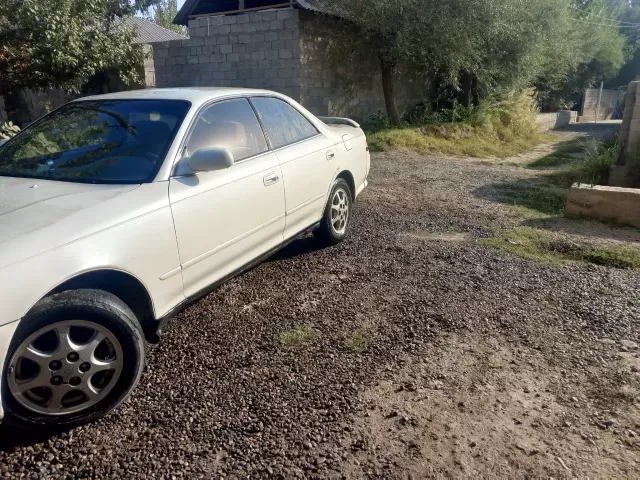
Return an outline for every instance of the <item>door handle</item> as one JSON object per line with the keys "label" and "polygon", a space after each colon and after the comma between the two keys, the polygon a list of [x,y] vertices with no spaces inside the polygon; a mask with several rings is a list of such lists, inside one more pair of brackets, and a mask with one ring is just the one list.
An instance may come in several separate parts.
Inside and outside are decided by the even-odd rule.
{"label": "door handle", "polygon": [[328,152],[327,150],[326,158],[327,160],[331,160],[335,158],[335,152],[333,150],[329,150]]}
{"label": "door handle", "polygon": [[276,172],[271,172],[264,176],[263,181],[265,186],[269,186],[278,183],[279,179],[280,179]]}

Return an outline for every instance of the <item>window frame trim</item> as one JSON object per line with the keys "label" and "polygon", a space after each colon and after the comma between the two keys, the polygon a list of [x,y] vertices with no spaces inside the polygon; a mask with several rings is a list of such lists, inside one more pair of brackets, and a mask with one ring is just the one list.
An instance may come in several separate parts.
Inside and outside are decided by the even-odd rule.
{"label": "window frame trim", "polygon": [[[309,117],[299,110],[286,99],[274,93],[266,92],[262,93],[242,93],[214,98],[200,105],[191,119],[186,132],[182,138],[171,168],[168,179],[196,176],[210,172],[195,172],[184,174],[176,174],[180,162],[184,156],[184,151],[194,129],[197,121],[202,112],[213,105],[227,101],[239,99],[245,99],[251,107],[263,131],[263,134],[267,143],[268,150],[250,157],[237,161],[234,160],[234,165],[259,158],[263,156],[301,143],[318,137],[323,135],[314,122],[309,119]],[[280,100],[286,103],[301,115],[313,126],[317,133],[313,136],[274,149],[270,139],[256,110],[250,98],[272,98]]]}
{"label": "window frame trim", "polygon": [[[266,154],[271,151],[270,145],[259,118],[248,99],[245,95],[237,95],[239,96],[234,96],[215,99],[200,106],[194,115],[178,151],[179,158],[173,165],[171,178],[175,177],[175,171],[181,159],[183,158],[184,152],[200,117],[205,110],[218,104],[241,99],[246,100],[256,119],[261,128],[266,145],[267,150],[250,156],[240,160],[234,160],[234,165]],[[198,172],[201,173],[208,173],[206,172]]]}

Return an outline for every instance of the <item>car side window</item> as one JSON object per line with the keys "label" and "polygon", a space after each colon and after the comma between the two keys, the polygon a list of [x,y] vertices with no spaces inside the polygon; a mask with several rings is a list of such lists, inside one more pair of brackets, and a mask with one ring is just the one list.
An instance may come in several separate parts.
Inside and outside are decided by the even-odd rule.
{"label": "car side window", "polygon": [[264,97],[253,97],[251,101],[257,112],[273,145],[273,148],[279,148],[314,136],[318,134],[317,129],[298,111],[286,102],[276,98]]}
{"label": "car side window", "polygon": [[199,114],[187,144],[187,151],[190,156],[199,149],[216,147],[225,148],[231,151],[236,162],[267,151],[268,148],[264,134],[259,122],[252,108],[247,99],[242,98],[219,102],[212,105]]}

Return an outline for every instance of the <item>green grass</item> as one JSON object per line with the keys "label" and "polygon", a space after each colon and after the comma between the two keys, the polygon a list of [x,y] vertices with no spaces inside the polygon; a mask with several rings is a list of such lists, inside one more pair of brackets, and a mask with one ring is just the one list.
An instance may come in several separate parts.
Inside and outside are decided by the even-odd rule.
{"label": "green grass", "polygon": [[365,327],[359,327],[350,335],[345,339],[344,344],[345,349],[349,352],[358,354],[362,353],[368,349],[371,344],[373,337],[373,332],[369,328]]}
{"label": "green grass", "polygon": [[512,254],[525,258],[536,260],[549,265],[558,266],[573,262],[589,263],[623,269],[640,269],[640,248],[618,246],[600,247],[586,246],[575,243],[556,233],[527,227],[517,227],[512,229],[499,231],[496,237],[483,240],[485,244],[496,248],[505,253]]}
{"label": "green grass", "polygon": [[529,150],[538,144],[552,141],[556,136],[540,133],[537,123],[537,108],[532,91],[525,91],[504,96],[499,99],[487,99],[476,107],[463,108],[459,104],[448,110],[433,111],[427,106],[405,118],[406,122],[402,128],[389,128],[388,118],[378,115],[365,124],[369,145],[372,151],[387,151],[401,148],[414,150],[422,154],[435,153],[456,156],[466,156],[480,158],[504,158],[522,153]]}
{"label": "green grass", "polygon": [[293,327],[292,329],[286,330],[280,333],[280,342],[283,347],[299,347],[316,342],[320,337],[320,333],[307,324],[304,324]]}
{"label": "green grass", "polygon": [[428,126],[417,128],[388,129],[367,134],[371,151],[388,151],[401,148],[414,150],[423,154],[436,153],[454,156],[465,156],[479,158],[485,158],[492,157],[503,158],[520,154],[527,151],[541,143],[551,141],[553,137],[536,132],[526,136],[505,136],[486,128],[457,123],[434,126]]}
{"label": "green grass", "polygon": [[526,168],[536,170],[548,170],[542,177],[546,182],[567,189],[574,183],[582,183],[606,185],[610,169],[618,153],[618,133],[603,142],[574,140],[561,145],[551,154],[523,165]]}
{"label": "green grass", "polygon": [[534,180],[521,180],[516,182],[497,184],[493,186],[496,192],[496,198],[499,202],[510,205],[514,207],[523,214],[522,216],[529,218],[542,215],[546,216],[559,215],[563,213],[568,194],[567,190],[558,187],[543,180],[538,181]]}

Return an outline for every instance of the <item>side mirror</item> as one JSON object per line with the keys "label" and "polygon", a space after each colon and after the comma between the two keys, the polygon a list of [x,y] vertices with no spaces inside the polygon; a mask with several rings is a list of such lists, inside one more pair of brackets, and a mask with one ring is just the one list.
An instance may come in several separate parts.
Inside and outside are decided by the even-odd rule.
{"label": "side mirror", "polygon": [[192,154],[186,161],[193,172],[205,172],[226,169],[234,165],[234,157],[231,151],[225,148],[213,147],[215,148],[209,148],[201,149]]}

